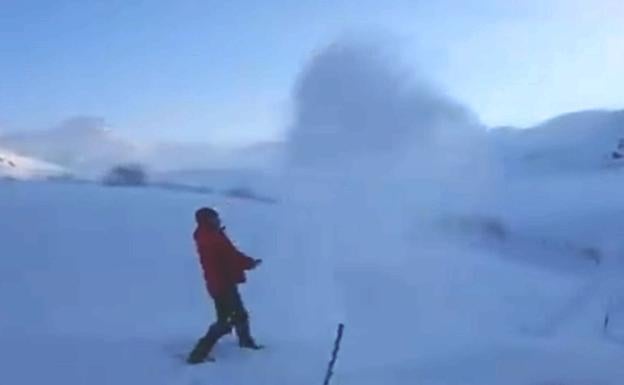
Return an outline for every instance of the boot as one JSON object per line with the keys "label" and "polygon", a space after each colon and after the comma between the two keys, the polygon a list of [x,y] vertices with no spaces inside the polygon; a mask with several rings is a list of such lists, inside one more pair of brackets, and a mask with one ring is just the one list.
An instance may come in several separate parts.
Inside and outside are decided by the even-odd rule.
{"label": "boot", "polygon": [[250,341],[240,342],[239,340],[239,347],[241,348],[255,350],[260,350],[264,348],[264,346],[262,345],[257,344],[255,341],[251,340]]}
{"label": "boot", "polygon": [[192,364],[198,364],[207,361],[212,361],[214,360],[209,354],[214,344],[209,337],[209,334],[199,340],[187,358],[187,363]]}
{"label": "boot", "polygon": [[190,364],[195,364],[203,362],[207,360],[214,361],[214,360],[209,354],[219,339],[231,331],[231,326],[217,322],[211,326],[206,335],[199,340],[187,358],[187,362]]}
{"label": "boot", "polygon": [[235,328],[239,341],[239,347],[248,349],[257,350],[264,348],[262,345],[258,345],[255,341],[251,335],[250,331],[250,327],[249,323],[248,318],[245,317],[244,319],[239,321],[235,326]]}

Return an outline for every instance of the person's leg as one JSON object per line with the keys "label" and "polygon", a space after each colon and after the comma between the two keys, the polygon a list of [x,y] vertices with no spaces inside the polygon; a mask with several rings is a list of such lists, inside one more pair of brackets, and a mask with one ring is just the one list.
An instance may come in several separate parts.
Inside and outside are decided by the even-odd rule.
{"label": "person's leg", "polygon": [[233,291],[232,300],[232,307],[234,311],[232,315],[232,322],[234,325],[239,341],[239,346],[246,348],[257,349],[262,347],[257,345],[250,332],[249,316],[247,310],[246,310],[239,292],[237,288]]}
{"label": "person's leg", "polygon": [[217,320],[210,327],[205,335],[199,339],[194,348],[189,355],[187,359],[188,363],[199,363],[205,360],[214,346],[221,337],[231,332],[231,326],[229,320],[231,309],[229,305],[231,301],[225,297],[214,298],[215,309],[217,316]]}

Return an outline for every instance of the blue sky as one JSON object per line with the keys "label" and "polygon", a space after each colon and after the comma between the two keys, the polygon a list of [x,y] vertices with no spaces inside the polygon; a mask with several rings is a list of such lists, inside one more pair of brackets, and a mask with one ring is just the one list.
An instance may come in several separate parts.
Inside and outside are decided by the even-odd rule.
{"label": "blue sky", "polygon": [[511,124],[525,126],[560,113],[583,108],[624,108],[624,3],[619,0],[527,0],[517,3],[505,0],[377,1],[295,1],[277,0],[251,1],[41,0],[0,0],[0,131],[46,128],[74,115],[101,115],[121,135],[148,140],[187,140],[232,144],[277,138],[287,123],[290,93],[298,73],[315,50],[352,31],[390,36],[406,65],[473,109],[487,125]]}

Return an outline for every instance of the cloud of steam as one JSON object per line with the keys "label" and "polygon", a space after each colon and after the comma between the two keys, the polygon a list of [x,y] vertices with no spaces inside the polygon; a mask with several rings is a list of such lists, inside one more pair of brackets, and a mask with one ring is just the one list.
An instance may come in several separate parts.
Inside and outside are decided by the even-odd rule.
{"label": "cloud of steam", "polygon": [[[451,202],[466,206],[478,201],[484,189],[489,190],[493,173],[486,132],[472,112],[399,66],[394,56],[382,47],[351,40],[334,43],[316,55],[302,73],[296,85],[294,95],[294,119],[289,132],[288,148],[291,177],[300,178],[297,183],[291,182],[291,189],[300,188],[304,191],[292,193],[298,196],[314,188],[317,197],[362,194],[369,196],[369,200],[398,200],[403,206],[417,199],[419,205],[428,207],[447,206]],[[461,201],[451,196],[461,194]],[[387,195],[396,195],[400,197],[387,199]],[[472,203],[466,200],[472,195]]]}
{"label": "cloud of steam", "polygon": [[414,80],[407,71],[403,70],[393,63],[393,56],[378,46],[350,41],[336,43],[319,53],[301,75],[295,91],[295,119],[291,127],[289,140],[292,165],[327,169],[346,165],[381,164],[387,168],[388,162],[395,163],[414,157],[431,153],[432,147],[447,145],[452,136],[461,137],[473,132],[478,126],[477,119],[465,107],[441,94],[423,82]]}
{"label": "cloud of steam", "polygon": [[[476,117],[467,109],[421,81],[417,81],[393,62],[393,57],[379,47],[350,41],[333,44],[313,58],[300,77],[294,92],[294,119],[288,136],[289,164],[286,188],[284,227],[279,233],[285,258],[295,255],[301,265],[298,286],[311,288],[309,297],[299,292],[293,306],[304,303],[306,308],[298,309],[302,314],[324,312],[331,318],[356,319],[357,303],[367,302],[374,307],[376,303],[364,293],[377,293],[381,302],[393,297],[400,303],[400,296],[389,292],[402,290],[397,284],[407,278],[396,275],[414,268],[415,259],[423,255],[424,245],[414,245],[415,236],[422,238],[425,232],[433,233],[431,223],[450,210],[470,209],[484,197],[482,193],[490,187],[486,171],[489,167],[485,134]],[[343,282],[370,282],[370,287],[344,287]],[[433,276],[440,278],[446,270],[442,267]],[[414,314],[400,314],[409,323]],[[353,280],[344,275],[356,274],[360,278]],[[444,261],[436,259],[431,268],[440,263],[444,267]],[[384,289],[374,283],[383,282]],[[385,325],[368,325],[381,328]],[[444,241],[441,248],[448,248]]]}

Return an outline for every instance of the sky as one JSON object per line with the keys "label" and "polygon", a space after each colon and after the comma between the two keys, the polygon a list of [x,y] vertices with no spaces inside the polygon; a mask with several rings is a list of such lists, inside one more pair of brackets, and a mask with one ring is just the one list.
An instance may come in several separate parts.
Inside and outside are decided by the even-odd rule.
{"label": "sky", "polygon": [[0,132],[48,128],[74,115],[103,117],[112,129],[125,136],[148,141],[168,140],[236,144],[280,139],[289,123],[292,89],[302,69],[319,50],[344,36],[361,35],[363,39],[379,39],[399,53],[401,64],[473,110],[485,125],[530,126],[561,113],[588,108],[624,109],[624,3],[620,0],[459,0],[421,1],[391,0],[243,1],[181,0],[177,1],[139,0],[0,0]]}

